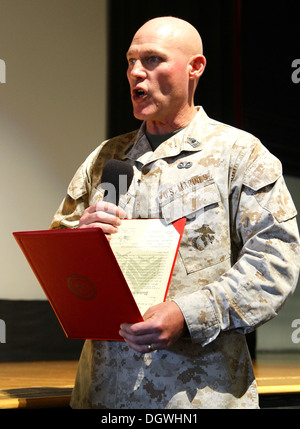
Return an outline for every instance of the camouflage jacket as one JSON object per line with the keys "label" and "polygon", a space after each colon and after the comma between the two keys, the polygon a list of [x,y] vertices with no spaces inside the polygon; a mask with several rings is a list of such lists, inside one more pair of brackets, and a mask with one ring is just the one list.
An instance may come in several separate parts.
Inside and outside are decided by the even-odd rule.
{"label": "camouflage jacket", "polygon": [[295,288],[299,270],[299,238],[296,220],[296,210],[283,178],[281,163],[252,135],[208,118],[203,109],[198,107],[198,113],[190,125],[162,144],[153,152],[144,132],[144,125],[137,131],[105,141],[92,153],[78,170],[69,186],[67,194],[52,222],[52,228],[71,228],[76,226],[85,208],[102,198],[103,190],[99,184],[103,166],[109,158],[123,159],[134,167],[134,178],[126,194],[121,196],[120,205],[126,210],[128,217],[162,217],[169,223],[184,215],[187,220],[167,299],[176,301],[183,313],[188,329],[188,334],[167,350],[141,355],[128,348],[124,342],[86,341],[80,360],[71,405],[76,408],[258,408],[256,383],[244,335],[274,317]]}

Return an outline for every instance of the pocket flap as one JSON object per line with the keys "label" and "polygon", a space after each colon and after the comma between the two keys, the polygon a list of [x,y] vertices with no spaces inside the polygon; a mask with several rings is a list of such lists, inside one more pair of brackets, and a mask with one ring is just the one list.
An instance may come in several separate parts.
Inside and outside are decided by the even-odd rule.
{"label": "pocket flap", "polygon": [[219,203],[221,200],[219,189],[213,179],[203,180],[204,176],[207,178],[208,174],[203,176],[196,176],[186,181],[178,183],[162,191],[158,196],[161,207],[162,214],[164,219],[168,224],[174,222],[174,221],[183,217],[189,217],[199,210],[203,209],[204,207]]}

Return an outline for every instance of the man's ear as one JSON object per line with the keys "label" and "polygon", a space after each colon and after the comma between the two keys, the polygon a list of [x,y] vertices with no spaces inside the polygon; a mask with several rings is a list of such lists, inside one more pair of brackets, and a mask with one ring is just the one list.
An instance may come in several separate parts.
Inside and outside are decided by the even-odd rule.
{"label": "man's ear", "polygon": [[196,80],[200,78],[204,72],[206,65],[206,58],[202,55],[195,55],[197,56],[193,56],[190,60],[189,69],[189,75],[192,80],[196,79]]}

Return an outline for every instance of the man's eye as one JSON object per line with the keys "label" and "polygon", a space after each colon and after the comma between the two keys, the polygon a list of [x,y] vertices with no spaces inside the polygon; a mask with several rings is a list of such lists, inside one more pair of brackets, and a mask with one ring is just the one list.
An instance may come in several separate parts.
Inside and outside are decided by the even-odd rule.
{"label": "man's eye", "polygon": [[149,63],[155,64],[160,62],[160,58],[157,56],[150,56],[152,57],[148,57],[147,60]]}
{"label": "man's eye", "polygon": [[136,63],[136,59],[132,58],[129,58],[128,60],[128,64],[132,66]]}

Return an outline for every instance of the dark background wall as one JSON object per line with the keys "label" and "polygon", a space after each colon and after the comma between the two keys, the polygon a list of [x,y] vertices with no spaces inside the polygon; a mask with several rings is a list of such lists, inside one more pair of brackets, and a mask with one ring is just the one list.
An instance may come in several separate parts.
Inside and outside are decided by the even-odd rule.
{"label": "dark background wall", "polygon": [[204,52],[208,62],[207,68],[201,80],[196,96],[196,104],[202,105],[210,116],[216,119],[244,129],[258,136],[270,150],[281,159],[286,174],[299,175],[298,161],[300,153],[299,144],[300,125],[299,114],[300,86],[292,82],[292,61],[300,56],[299,48],[300,34],[300,0],[287,0],[283,3],[266,0],[193,0],[165,2],[158,0],[145,0],[141,3],[137,0],[109,0],[109,45],[108,138],[138,128],[139,124],[133,117],[126,75],[126,62],[125,55],[135,31],[147,20],[158,16],[169,15],[176,16],[187,20],[199,30],[204,42]]}
{"label": "dark background wall", "polygon": [[234,97],[235,93],[234,70],[234,38],[236,29],[235,22],[236,9],[239,2],[228,0],[210,0],[184,1],[176,0],[165,2],[158,0],[145,1],[141,2],[136,0],[109,0],[109,69],[108,114],[109,118],[108,127],[108,138],[131,130],[139,126],[139,122],[133,118],[126,73],[127,65],[125,55],[130,45],[133,36],[139,27],[152,18],[159,16],[175,16],[187,20],[198,29],[203,39],[204,49],[208,62],[206,71],[199,85],[196,96],[196,103],[204,106],[207,113],[217,119],[234,123]]}
{"label": "dark background wall", "polygon": [[274,2],[267,0],[259,0],[244,1],[242,3],[242,22],[241,45],[243,91],[242,95],[243,101],[243,126],[260,137],[265,145],[282,161],[285,173],[290,175],[299,176],[300,170],[298,166],[300,153],[299,137],[300,133],[300,85],[292,82],[292,75],[296,70],[292,68],[292,64],[295,59],[300,58],[299,44],[300,40],[300,2],[296,0],[287,0],[283,2]]}

